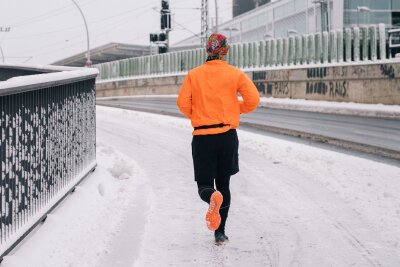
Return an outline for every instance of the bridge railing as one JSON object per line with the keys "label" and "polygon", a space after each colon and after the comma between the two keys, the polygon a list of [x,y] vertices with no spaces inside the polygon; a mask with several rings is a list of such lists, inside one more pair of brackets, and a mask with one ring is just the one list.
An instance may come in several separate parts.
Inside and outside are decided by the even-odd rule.
{"label": "bridge railing", "polygon": [[94,69],[87,69],[28,67],[0,65],[0,91],[0,260],[32,230],[34,226],[44,220],[47,214],[89,173],[96,167],[95,135],[95,81],[98,71]]}
{"label": "bridge railing", "polygon": [[[385,24],[379,24],[366,27],[347,28],[342,30],[312,34],[291,36],[286,38],[270,39],[257,42],[232,44],[226,60],[232,65],[242,69],[252,69],[285,66],[296,66],[322,64],[331,64],[375,61],[387,59]],[[121,79],[142,76],[162,76],[183,73],[203,63],[206,57],[205,49],[198,49],[132,58],[95,65],[99,70],[99,80]]]}

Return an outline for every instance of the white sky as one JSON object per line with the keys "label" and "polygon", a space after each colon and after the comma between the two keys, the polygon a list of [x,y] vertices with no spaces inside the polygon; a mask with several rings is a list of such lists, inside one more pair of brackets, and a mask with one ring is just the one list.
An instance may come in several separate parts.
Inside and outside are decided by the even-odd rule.
{"label": "white sky", "polygon": [[[0,27],[11,27],[11,32],[0,32],[0,45],[4,52],[6,63],[20,63],[24,62],[46,64],[68,57],[86,50],[87,45],[85,27],[79,11],[70,0],[0,0]],[[161,8],[161,0],[76,0],[84,12],[89,28],[91,48],[112,42],[149,45],[149,33],[156,32],[160,29],[160,13],[152,8]],[[170,0],[170,7],[177,23],[183,25],[187,30],[175,23],[173,24],[174,29],[171,33],[171,45],[175,44],[181,40],[200,32],[200,9],[183,9],[184,8],[200,8],[202,0]],[[232,17],[232,0],[218,0],[220,22],[228,20]],[[215,17],[214,0],[209,0],[211,18]]]}

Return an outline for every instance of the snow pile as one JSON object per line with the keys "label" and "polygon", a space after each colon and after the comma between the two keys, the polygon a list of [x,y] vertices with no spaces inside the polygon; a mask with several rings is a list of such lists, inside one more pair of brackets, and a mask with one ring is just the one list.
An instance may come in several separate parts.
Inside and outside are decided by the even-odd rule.
{"label": "snow pile", "polygon": [[[129,158],[120,154],[111,147],[100,142],[97,149],[98,168],[80,185],[76,189],[53,213],[49,215],[45,223],[39,227],[15,250],[10,255],[5,257],[1,266],[7,267],[76,266],[98,266],[109,260],[116,262],[120,261],[119,248],[116,253],[113,240],[121,235],[126,235],[124,224],[129,213],[137,199],[135,199],[136,192],[140,187],[145,176],[140,168]],[[127,257],[128,262],[133,261]]]}
{"label": "snow pile", "polygon": [[290,99],[272,98],[262,97],[260,102],[260,106],[263,107],[278,109],[299,110],[304,111],[328,113],[348,115],[369,116],[373,117],[392,118],[400,119],[400,105],[369,104],[346,102],[317,101],[301,99]]}
{"label": "snow pile", "polygon": [[[325,189],[330,193],[336,196],[350,207],[362,218],[364,223],[368,223],[378,231],[384,238],[389,246],[400,249],[400,197],[397,193],[400,189],[400,168],[358,157],[318,148],[303,144],[296,144],[274,138],[240,131],[241,145],[247,149],[264,156],[266,161],[279,165],[283,169],[291,169],[296,170],[296,177],[305,177],[308,181]],[[307,192],[310,198],[319,192]],[[267,170],[267,175],[271,173]]]}

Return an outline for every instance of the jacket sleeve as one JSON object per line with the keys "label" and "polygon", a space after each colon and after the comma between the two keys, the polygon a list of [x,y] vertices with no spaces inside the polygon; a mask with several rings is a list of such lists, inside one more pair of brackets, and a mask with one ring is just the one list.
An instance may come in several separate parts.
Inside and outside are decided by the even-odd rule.
{"label": "jacket sleeve", "polygon": [[240,102],[240,113],[248,113],[256,109],[259,103],[260,99],[259,93],[253,82],[243,73],[242,73],[239,80],[238,86],[238,90],[243,99],[244,100]]}
{"label": "jacket sleeve", "polygon": [[180,110],[187,118],[191,119],[192,113],[192,91],[190,78],[189,73],[185,78],[185,79],[183,83],[179,94],[177,100],[177,105]]}

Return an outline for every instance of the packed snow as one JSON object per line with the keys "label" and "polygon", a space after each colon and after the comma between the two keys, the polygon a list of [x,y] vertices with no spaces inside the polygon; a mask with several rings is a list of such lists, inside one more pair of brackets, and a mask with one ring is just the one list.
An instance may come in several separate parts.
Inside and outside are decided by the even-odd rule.
{"label": "packed snow", "polygon": [[226,230],[231,241],[222,246],[215,246],[212,233],[206,227],[204,217],[207,207],[198,196],[193,174],[190,143],[192,129],[188,120],[179,118],[97,106],[97,152],[98,168],[49,217],[45,223],[39,227],[10,255],[5,258],[2,267],[81,266],[287,266],[400,266],[400,167],[352,155],[255,133],[239,130],[240,150],[240,172],[231,179],[232,203]]}
{"label": "packed snow", "polygon": [[60,84],[64,81],[75,79],[90,77],[94,77],[98,74],[98,70],[93,68],[82,68],[78,69],[75,69],[64,71],[31,75],[13,77],[5,81],[0,81],[0,94],[5,90],[9,91],[14,90],[17,88],[26,88],[27,85],[32,85],[32,86],[41,84],[45,84],[54,86],[55,85]]}
{"label": "packed snow", "polygon": [[62,66],[50,65],[34,64],[30,64],[22,63],[24,64],[14,63],[0,63],[0,68],[8,68],[23,69],[27,69],[40,71],[47,72],[52,71],[50,72],[57,71],[66,71],[83,69],[83,67],[72,67]]}

